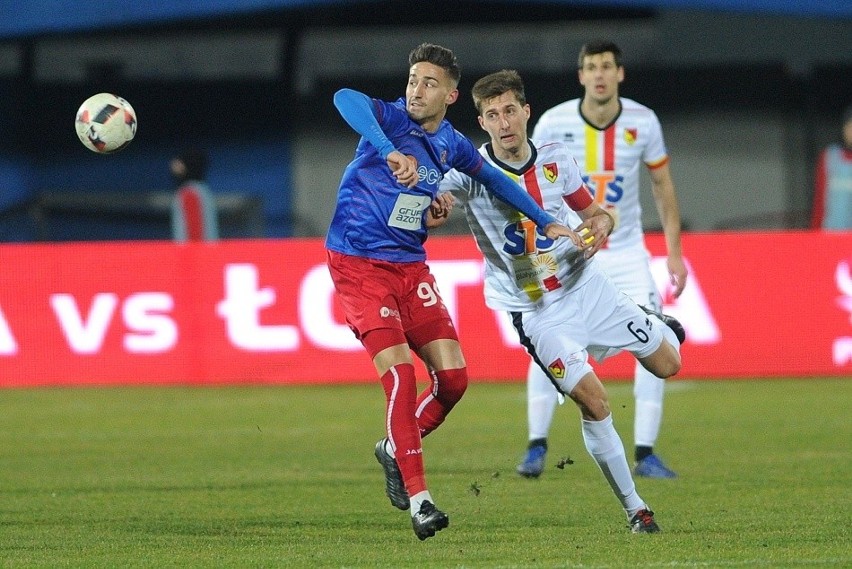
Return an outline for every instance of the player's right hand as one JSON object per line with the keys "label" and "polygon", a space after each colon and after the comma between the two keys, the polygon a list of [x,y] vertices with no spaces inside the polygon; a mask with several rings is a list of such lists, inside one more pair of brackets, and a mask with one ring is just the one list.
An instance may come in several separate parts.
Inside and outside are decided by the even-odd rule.
{"label": "player's right hand", "polygon": [[395,149],[386,158],[388,164],[393,174],[399,183],[409,188],[414,187],[418,181],[417,164],[417,160],[413,156],[405,155]]}

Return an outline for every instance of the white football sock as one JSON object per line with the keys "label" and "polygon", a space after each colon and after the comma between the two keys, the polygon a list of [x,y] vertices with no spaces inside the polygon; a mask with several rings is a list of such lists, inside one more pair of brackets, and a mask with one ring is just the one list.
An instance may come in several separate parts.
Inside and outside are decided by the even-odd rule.
{"label": "white football sock", "polygon": [[642,446],[653,447],[658,437],[661,424],[665,384],[665,380],[654,375],[637,362],[634,385],[635,407],[634,432],[634,442],[636,446]]}
{"label": "white football sock", "polygon": [[587,450],[597,463],[614,493],[627,513],[633,512],[644,507],[644,503],[636,490],[630,469],[627,462],[623,444],[613,425],[612,414],[602,421],[594,421],[582,420],[582,433]]}
{"label": "white football sock", "polygon": [[389,440],[386,439],[385,442],[384,446],[386,451],[391,457],[395,459],[395,453]]}
{"label": "white football sock", "polygon": [[427,500],[434,505],[434,501],[431,496],[428,490],[424,490],[416,494],[410,498],[410,512],[412,517],[419,512],[422,503]]}
{"label": "white football sock", "polygon": [[558,393],[549,379],[537,364],[531,363],[528,372],[527,387],[528,409],[528,428],[529,440],[546,439],[553,420],[554,413],[558,400]]}

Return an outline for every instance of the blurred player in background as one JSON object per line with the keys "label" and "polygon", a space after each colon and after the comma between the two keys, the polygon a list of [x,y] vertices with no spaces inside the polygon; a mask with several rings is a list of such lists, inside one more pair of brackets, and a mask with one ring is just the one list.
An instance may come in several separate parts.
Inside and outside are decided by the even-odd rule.
{"label": "blurred player in background", "polygon": [[479,149],[484,158],[514,180],[548,212],[563,223],[569,223],[576,213],[582,221],[576,228],[585,241],[581,247],[566,239],[553,241],[540,234],[523,215],[484,192],[481,183],[457,171],[450,172],[441,184],[441,191],[450,191],[464,208],[470,228],[485,259],[485,294],[488,307],[509,312],[525,348],[546,376],[551,390],[569,396],[581,410],[583,442],[625,510],[632,532],[649,534],[659,531],[652,511],[637,493],[622,441],[614,427],[607,392],[589,363],[589,353],[599,359],[623,349],[632,352],[642,364],[661,376],[674,375],[680,368],[679,343],[674,332],[656,316],[648,314],[615,287],[592,259],[613,229],[614,219],[593,199],[567,146],[560,142],[531,143],[526,136],[530,112],[521,78],[515,71],[505,70],[482,77],[471,89],[481,125],[491,140]]}
{"label": "blurred player in background", "polygon": [[[471,142],[444,119],[448,106],[457,100],[460,71],[453,51],[433,44],[423,44],[410,51],[408,80],[405,97],[394,102],[380,101],[346,88],[335,93],[334,102],[345,121],[362,136],[353,160],[343,172],[335,210],[326,241],[329,269],[348,324],[372,358],[386,395],[386,436],[376,444],[375,455],[385,471],[386,493],[394,507],[410,510],[415,535],[422,541],[449,525],[449,516],[436,508],[425,479],[421,439],[439,426],[467,389],[468,375],[454,326],[425,261],[425,216],[436,197],[440,180],[451,167],[465,172],[515,208],[524,212],[550,240],[563,236],[578,239],[573,231],[559,224],[516,185],[484,161]],[[432,383],[418,396],[411,349],[426,363]]]}
{"label": "blurred player in background", "polygon": [[815,174],[814,200],[812,211],[811,227],[815,229],[852,229],[852,103],[844,111],[842,129],[842,144],[831,144],[823,150],[818,161]]}
{"label": "blurred player in background", "polygon": [[170,161],[170,172],[178,187],[172,199],[171,210],[171,220],[173,239],[178,242],[195,241],[209,241],[218,239],[219,235],[217,209],[214,198],[206,181],[206,175],[208,163],[207,155],[199,149],[190,148],[181,152]]}
{"label": "blurred player in background", "polygon": [[[617,288],[629,295],[638,304],[657,312],[662,311],[662,301],[650,271],[650,253],[645,249],[640,206],[640,167],[643,163],[650,173],[652,189],[667,246],[667,266],[672,287],[670,293],[675,299],[681,294],[687,282],[687,270],[681,253],[681,218],[660,122],[652,110],[630,99],[619,97],[619,85],[624,79],[621,49],[611,41],[595,41],[583,45],[578,58],[578,78],[585,91],[583,98],[566,101],[545,112],[536,124],[532,137],[535,142],[560,141],[567,145],[571,154],[576,158],[597,203],[606,208],[615,218],[615,227],[606,245],[596,257]],[[677,475],[653,452],[661,425],[665,382],[637,363],[634,382],[635,410],[634,436],[635,442],[635,474],[655,478],[673,478]],[[531,363],[528,374],[528,450],[517,470],[522,476],[537,477],[542,473],[547,449],[547,438],[558,397],[544,373],[538,366]]]}

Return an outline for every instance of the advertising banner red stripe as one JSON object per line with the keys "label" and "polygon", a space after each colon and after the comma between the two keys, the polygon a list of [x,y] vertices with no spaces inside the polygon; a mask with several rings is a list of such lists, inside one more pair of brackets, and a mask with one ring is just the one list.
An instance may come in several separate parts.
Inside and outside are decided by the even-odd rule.
{"label": "advertising banner red stripe", "polygon": [[[0,245],[0,386],[160,383],[322,383],[374,381],[373,365],[343,320],[325,264],[322,239],[228,241],[208,243],[132,242]],[[665,245],[661,234],[648,237],[655,278],[666,299],[665,311],[681,319],[687,331],[680,378],[721,378],[803,376],[852,376],[852,232],[775,232],[751,233],[684,234],[683,246],[690,271],[689,284],[679,300],[666,293]],[[427,243],[429,262],[459,332],[473,381],[522,381],[528,360],[507,317],[488,310],[482,298],[482,260],[471,237],[432,237]],[[603,379],[627,379],[633,376],[634,360],[623,353],[597,366]]]}

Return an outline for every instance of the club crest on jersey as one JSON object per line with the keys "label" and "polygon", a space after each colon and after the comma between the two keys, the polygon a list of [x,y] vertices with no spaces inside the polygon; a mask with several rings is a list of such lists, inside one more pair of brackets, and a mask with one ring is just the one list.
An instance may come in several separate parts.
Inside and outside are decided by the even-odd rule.
{"label": "club crest on jersey", "polygon": [[440,155],[440,160],[441,164],[446,164],[447,162],[448,152],[447,150],[443,150]]}
{"label": "club crest on jersey", "polygon": [[558,167],[557,163],[553,162],[551,163],[543,164],[542,167],[543,173],[545,177],[550,183],[554,183],[558,177]]}
{"label": "club crest on jersey", "polygon": [[629,145],[633,145],[636,141],[638,136],[638,128],[624,128],[624,138],[625,142]]}
{"label": "club crest on jersey", "polygon": [[556,359],[548,365],[548,369],[552,376],[556,379],[563,379],[565,376],[565,366],[560,357]]}

